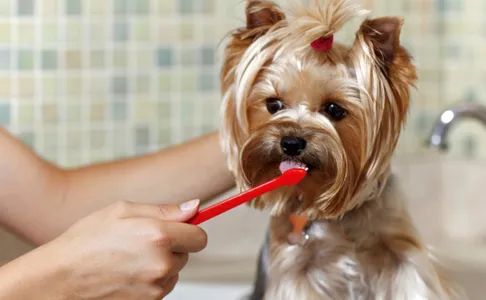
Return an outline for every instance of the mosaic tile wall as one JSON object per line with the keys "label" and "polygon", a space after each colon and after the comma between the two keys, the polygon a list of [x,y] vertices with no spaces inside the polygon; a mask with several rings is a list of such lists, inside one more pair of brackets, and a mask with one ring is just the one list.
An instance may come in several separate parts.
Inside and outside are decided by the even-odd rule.
{"label": "mosaic tile wall", "polygon": [[[0,0],[0,123],[48,159],[65,166],[70,166],[140,154],[184,141],[192,137],[217,129],[220,99],[218,83],[220,41],[229,30],[241,24],[243,4],[242,0]],[[480,0],[382,0],[378,1],[362,0],[377,14],[398,14],[407,17],[402,39],[415,57],[420,67],[420,90],[414,97],[414,105],[409,124],[400,144],[399,155],[420,153],[424,138],[441,109],[457,100],[486,101],[486,87],[483,83],[486,75],[486,60],[482,54],[486,49],[485,3]],[[463,124],[455,132],[451,155],[477,157],[486,151],[486,136],[481,126],[474,124]]]}

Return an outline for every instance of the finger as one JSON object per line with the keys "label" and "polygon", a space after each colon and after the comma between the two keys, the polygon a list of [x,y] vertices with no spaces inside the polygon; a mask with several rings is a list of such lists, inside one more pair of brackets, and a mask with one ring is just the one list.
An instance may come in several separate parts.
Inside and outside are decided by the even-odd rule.
{"label": "finger", "polygon": [[173,291],[179,280],[179,276],[180,275],[176,274],[168,280],[166,284],[164,284],[162,288],[164,293],[163,297],[162,299],[168,295]]}
{"label": "finger", "polygon": [[173,267],[170,273],[169,272],[169,276],[173,276],[177,274],[184,268],[188,261],[189,257],[188,253],[173,253]]}
{"label": "finger", "polygon": [[197,226],[178,222],[167,221],[163,221],[152,219],[134,219],[134,221],[147,224],[142,226],[150,229],[145,233],[150,235],[152,243],[154,243],[156,247],[170,252],[179,253],[194,253],[203,250],[207,244],[207,234],[203,229]]}
{"label": "finger", "polygon": [[172,252],[179,253],[194,253],[202,251],[207,245],[207,235],[205,231],[200,227],[183,223],[173,222],[163,222],[160,228],[162,236],[165,240],[160,243],[160,245],[170,248]]}
{"label": "finger", "polygon": [[143,204],[125,201],[115,204],[112,209],[118,217],[125,218],[153,218],[170,221],[184,222],[193,217],[199,208],[200,202],[199,200],[192,200],[179,205],[173,204]]}

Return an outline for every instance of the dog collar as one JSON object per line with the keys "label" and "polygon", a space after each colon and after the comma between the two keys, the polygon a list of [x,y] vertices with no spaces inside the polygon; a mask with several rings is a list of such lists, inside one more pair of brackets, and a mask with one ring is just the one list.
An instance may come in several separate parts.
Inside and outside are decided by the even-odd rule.
{"label": "dog collar", "polygon": [[289,221],[293,227],[291,231],[288,236],[288,243],[294,245],[299,245],[304,247],[310,239],[310,237],[307,231],[311,223],[307,217],[299,215],[289,215]]}

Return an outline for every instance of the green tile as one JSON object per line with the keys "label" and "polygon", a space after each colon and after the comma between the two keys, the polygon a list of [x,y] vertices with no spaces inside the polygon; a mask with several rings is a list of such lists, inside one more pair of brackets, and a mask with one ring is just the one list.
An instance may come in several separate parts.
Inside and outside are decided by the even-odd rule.
{"label": "green tile", "polygon": [[144,21],[137,21],[133,22],[132,27],[132,33],[131,38],[140,42],[143,41],[147,42],[150,41],[150,22],[146,20],[142,20]]}
{"label": "green tile", "polygon": [[90,133],[90,147],[95,149],[99,149],[105,147],[106,143],[106,131],[102,130],[92,130]]}
{"label": "green tile", "polygon": [[215,0],[200,0],[199,2],[203,3],[202,4],[202,12],[206,14],[213,14],[215,11]]}
{"label": "green tile", "polygon": [[193,21],[182,21],[179,28],[180,32],[180,39],[183,41],[193,41],[194,39],[194,32],[195,28],[194,23]]}
{"label": "green tile", "polygon": [[59,156],[57,148],[51,148],[44,150],[42,153],[42,157],[48,161],[52,163],[57,164],[58,162],[58,156]]}
{"label": "green tile", "polygon": [[192,122],[195,116],[195,112],[196,110],[194,101],[190,101],[186,100],[185,101],[181,101],[180,106],[181,104],[181,119],[183,124],[186,125],[192,124]]}
{"label": "green tile", "polygon": [[11,29],[13,25],[11,22],[3,20],[2,19],[0,14],[0,44],[10,44],[12,41],[11,33]]}
{"label": "green tile", "polygon": [[2,49],[1,51],[0,49],[0,70],[9,70],[11,61],[10,50],[6,49]]}
{"label": "green tile", "polygon": [[169,74],[163,73],[158,75],[158,91],[161,92],[169,92],[171,89],[172,80],[172,76]]}
{"label": "green tile", "polygon": [[113,28],[114,32],[113,36],[115,41],[125,41],[129,39],[128,28],[128,24],[125,22],[116,22]]}
{"label": "green tile", "polygon": [[159,67],[168,67],[172,66],[173,62],[172,48],[164,47],[163,48],[159,48],[157,52],[157,62]]}
{"label": "green tile", "polygon": [[160,15],[165,16],[172,15],[173,11],[175,10],[175,2],[174,0],[168,1],[170,0],[158,0],[157,2],[158,12]]}
{"label": "green tile", "polygon": [[15,0],[1,0],[0,3],[0,16],[10,16],[11,14],[11,10],[12,2]]}
{"label": "green tile", "polygon": [[136,148],[150,145],[150,131],[148,126],[138,126],[136,129],[135,134]]}
{"label": "green tile", "polygon": [[90,52],[90,67],[93,69],[101,69],[105,68],[106,63],[105,59],[105,52],[102,50],[94,50]]}
{"label": "green tile", "polygon": [[127,50],[123,50],[115,50],[113,54],[113,63],[114,67],[119,68],[123,68],[127,67],[128,61],[127,54]]}
{"label": "green tile", "polygon": [[67,144],[68,148],[76,149],[80,149],[83,145],[83,134],[82,130],[76,129],[72,129],[67,131]]}
{"label": "green tile", "polygon": [[44,124],[52,124],[57,123],[59,118],[58,113],[57,105],[55,104],[43,104],[41,107],[42,120]]}
{"label": "green tile", "polygon": [[27,132],[22,132],[19,134],[17,136],[21,142],[30,147],[33,148],[35,147],[35,135],[34,133],[30,131],[25,131]]}
{"label": "green tile", "polygon": [[215,75],[209,72],[204,72],[199,75],[198,85],[198,89],[201,91],[212,91],[216,89],[216,85],[215,80],[216,80]]}
{"label": "green tile", "polygon": [[151,85],[151,80],[150,76],[146,75],[139,75],[141,76],[137,76],[135,82],[135,86],[137,94],[148,94],[150,93]]}
{"label": "green tile", "polygon": [[66,53],[66,67],[69,69],[81,69],[83,64],[81,51],[77,50],[68,50]]}
{"label": "green tile", "polygon": [[25,125],[29,125],[34,123],[35,113],[35,105],[31,103],[21,103],[18,108],[18,114],[17,112],[18,122],[21,124]]}
{"label": "green tile", "polygon": [[57,96],[59,92],[59,88],[60,84],[59,80],[57,77],[53,76],[44,75],[42,79],[42,93],[44,97],[49,98],[54,97],[52,96]]}
{"label": "green tile", "polygon": [[189,49],[185,48],[187,49],[182,49],[180,55],[180,62],[182,66],[193,66],[197,64],[197,57],[195,49]]}
{"label": "green tile", "polygon": [[67,112],[67,119],[66,119],[68,123],[76,124],[76,123],[80,124],[82,121],[82,108],[80,104],[71,104],[73,105],[68,105]]}
{"label": "green tile", "polygon": [[57,58],[58,60],[57,52],[54,50],[43,50],[41,55],[42,59],[42,69],[45,70],[52,70],[57,69],[58,65],[58,63]]}
{"label": "green tile", "polygon": [[128,137],[127,130],[123,129],[117,129],[113,131],[113,137],[112,141],[113,145],[113,151],[115,156],[120,156],[124,157],[128,154],[127,147]]}
{"label": "green tile", "polygon": [[127,14],[128,6],[128,0],[114,0],[114,13],[117,15],[125,15]]}
{"label": "green tile", "polygon": [[171,132],[170,128],[166,127],[162,128],[159,128],[158,132],[157,137],[158,138],[157,143],[159,146],[163,146],[171,144]]}
{"label": "green tile", "polygon": [[125,121],[127,117],[127,103],[122,101],[118,101],[110,103],[111,117],[111,119],[115,121]]}
{"label": "green tile", "polygon": [[201,52],[201,64],[206,66],[210,66],[215,64],[215,49],[212,47],[204,47],[200,50]]}
{"label": "green tile", "polygon": [[196,77],[194,73],[192,72],[183,72],[182,76],[181,77],[181,83],[180,81],[181,90],[182,92],[186,92],[195,91],[196,89],[197,84],[196,83]]}
{"label": "green tile", "polygon": [[179,0],[179,12],[182,14],[191,14],[195,12],[195,0]]}
{"label": "green tile", "polygon": [[8,103],[0,102],[0,125],[3,126],[8,126],[10,125],[11,117],[11,112],[10,103]]}
{"label": "green tile", "polygon": [[112,81],[113,93],[116,95],[126,95],[128,91],[128,81],[126,77],[118,76],[119,77],[114,77]]}
{"label": "green tile", "polygon": [[82,1],[80,0],[67,0],[66,3],[66,14],[69,15],[81,15],[82,13]]}
{"label": "green tile", "polygon": [[20,50],[18,53],[18,69],[23,70],[32,70],[34,66],[34,52],[31,50]]}
{"label": "green tile", "polygon": [[171,102],[167,102],[163,101],[165,102],[159,102],[158,105],[158,120],[169,120],[171,116],[171,109],[172,105]]}
{"label": "green tile", "polygon": [[43,43],[57,43],[59,39],[58,36],[59,31],[59,27],[57,23],[48,23],[43,21],[42,28],[42,39]]}
{"label": "green tile", "polygon": [[133,14],[144,15],[148,14],[148,13],[150,10],[150,5],[149,0],[139,0],[135,1],[132,1],[130,2]]}
{"label": "green tile", "polygon": [[89,113],[90,115],[90,121],[93,122],[101,122],[106,120],[106,103],[100,102],[90,103]]}
{"label": "green tile", "polygon": [[[33,0],[17,0],[17,12],[19,16],[31,16],[34,14],[35,8],[35,1]],[[3,1],[5,0],[1,0]]]}

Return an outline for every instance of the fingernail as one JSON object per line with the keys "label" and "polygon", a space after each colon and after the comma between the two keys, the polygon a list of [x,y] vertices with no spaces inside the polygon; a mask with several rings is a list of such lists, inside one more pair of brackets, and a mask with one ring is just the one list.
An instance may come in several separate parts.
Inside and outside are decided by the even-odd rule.
{"label": "fingernail", "polygon": [[195,199],[197,200],[192,200],[184,203],[180,205],[180,209],[183,211],[187,211],[191,210],[196,207],[197,207],[200,201],[201,200]]}

